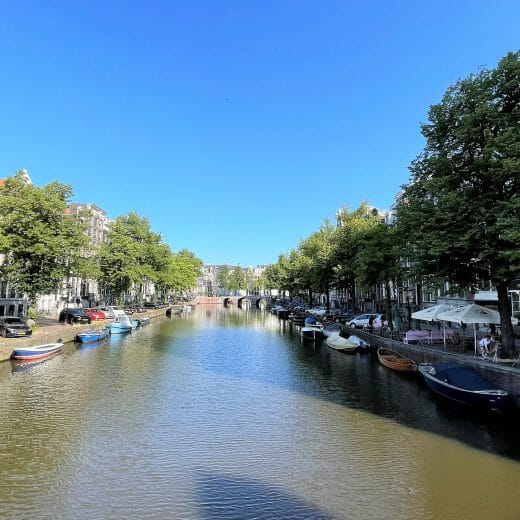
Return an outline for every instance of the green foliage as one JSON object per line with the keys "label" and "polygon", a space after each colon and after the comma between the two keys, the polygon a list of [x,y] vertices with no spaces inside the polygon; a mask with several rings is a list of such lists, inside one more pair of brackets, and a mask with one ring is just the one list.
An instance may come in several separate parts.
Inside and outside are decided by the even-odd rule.
{"label": "green foliage", "polygon": [[72,194],[71,187],[55,181],[41,188],[27,183],[20,171],[14,176],[6,179],[4,186],[0,188],[0,244],[5,254],[5,259],[0,268],[0,275],[6,280],[10,281],[19,291],[28,295],[30,301],[35,301],[37,295],[56,292],[66,277],[80,272],[86,268],[87,263],[81,259],[83,249],[89,244],[85,232],[86,226],[78,216],[67,214],[67,203]]}
{"label": "green foliage", "polygon": [[520,127],[520,52],[509,54],[500,61],[496,69],[483,71],[460,81],[446,91],[441,103],[432,106],[429,111],[429,124],[422,124],[422,132],[426,139],[424,151],[411,165],[412,180],[409,186],[404,187],[404,195],[398,209],[398,221],[401,232],[412,245],[408,250],[420,274],[444,277],[465,287],[476,287],[483,281],[492,280],[498,291],[502,325],[502,342],[507,351],[513,344],[512,327],[509,319],[510,309],[507,303],[507,283],[520,275]]}
{"label": "green foliage", "polygon": [[192,288],[196,286],[197,277],[200,276],[202,264],[202,261],[191,252],[185,249],[175,254],[171,254],[169,258],[167,269],[160,272],[159,281],[160,286],[165,289],[180,293]]}
{"label": "green foliage", "polygon": [[404,269],[402,265],[402,249],[399,238],[399,234],[396,229],[385,224],[381,223],[364,231],[360,237],[360,246],[357,253],[354,264],[354,269],[360,285],[368,287],[389,282],[400,285],[404,275]]}
{"label": "green foliage", "polygon": [[115,298],[120,297],[122,293],[129,291],[133,285],[139,286],[146,280],[156,282],[161,279],[161,274],[169,269],[171,252],[168,246],[162,242],[160,235],[151,231],[148,220],[132,212],[125,216],[120,216],[110,224],[107,242],[102,244],[98,256],[101,275],[100,281],[110,292]]}
{"label": "green foliage", "polygon": [[219,267],[218,276],[218,286],[231,292],[235,292],[246,288],[248,284],[248,278],[246,270],[238,266],[233,267],[226,265]]}
{"label": "green foliage", "polygon": [[497,69],[473,75],[449,88],[440,103],[431,107],[429,113],[429,123],[421,126],[426,140],[424,152],[411,164],[412,182],[404,188],[404,197],[399,207],[398,220],[402,231],[414,245],[414,259],[424,274],[434,273],[468,286],[477,285],[480,280],[490,279],[496,283],[512,280],[520,271],[520,144],[520,53],[511,53],[501,60]]}

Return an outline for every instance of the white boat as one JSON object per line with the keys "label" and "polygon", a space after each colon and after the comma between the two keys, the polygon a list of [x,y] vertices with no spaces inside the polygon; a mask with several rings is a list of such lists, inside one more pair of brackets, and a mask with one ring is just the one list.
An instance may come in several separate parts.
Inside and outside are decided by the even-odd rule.
{"label": "white boat", "polygon": [[107,327],[111,334],[117,334],[122,333],[131,332],[131,330],[136,328],[138,324],[137,320],[132,320],[126,315],[124,316],[116,316],[112,322],[107,325]]}
{"label": "white boat", "polygon": [[332,335],[337,334],[341,331],[342,324],[340,323],[332,323],[328,325],[326,325],[323,329],[323,336],[328,337]]}
{"label": "white boat", "polygon": [[349,341],[348,339],[344,338],[337,333],[335,334],[331,334],[326,340],[326,344],[331,348],[337,351],[348,353],[354,353],[358,350],[358,345]]}
{"label": "white boat", "polygon": [[22,347],[13,349],[11,356],[14,359],[20,359],[24,360],[31,359],[38,359],[46,357],[51,355],[63,349],[64,343],[51,343],[42,345],[30,347]]}
{"label": "white boat", "polygon": [[300,333],[301,337],[308,339],[315,340],[321,339],[323,336],[323,327],[321,326],[307,326],[301,328]]}

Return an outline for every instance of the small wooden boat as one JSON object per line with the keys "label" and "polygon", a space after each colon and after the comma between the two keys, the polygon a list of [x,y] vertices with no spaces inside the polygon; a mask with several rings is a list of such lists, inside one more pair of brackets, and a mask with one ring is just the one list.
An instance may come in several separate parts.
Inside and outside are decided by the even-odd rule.
{"label": "small wooden boat", "polygon": [[94,329],[81,332],[77,333],[75,338],[77,342],[85,343],[97,341],[101,340],[107,337],[109,333],[105,327],[100,329]]}
{"label": "small wooden boat", "polygon": [[397,371],[404,372],[412,372],[417,371],[417,363],[413,360],[393,351],[380,347],[377,352],[378,359],[381,364],[386,367]]}
{"label": "small wooden boat", "polygon": [[435,364],[422,363],[417,366],[430,389],[444,397],[480,410],[490,412],[501,412],[506,410],[508,406],[508,392],[498,388],[482,377],[474,369],[460,365],[447,363],[439,363]]}
{"label": "small wooden boat", "polygon": [[150,317],[144,316],[139,318],[135,321],[137,321],[139,326],[143,326],[149,324],[151,321]]}
{"label": "small wooden boat", "polygon": [[35,359],[40,359],[51,355],[63,349],[64,343],[51,343],[42,345],[30,347],[22,347],[13,349],[11,356],[14,359],[30,360]]}

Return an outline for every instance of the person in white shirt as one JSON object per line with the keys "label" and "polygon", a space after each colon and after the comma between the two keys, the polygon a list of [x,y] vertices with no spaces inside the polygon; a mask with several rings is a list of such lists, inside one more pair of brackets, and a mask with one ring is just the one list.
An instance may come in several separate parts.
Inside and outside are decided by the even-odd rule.
{"label": "person in white shirt", "polygon": [[481,355],[483,359],[488,359],[489,355],[493,352],[493,343],[492,339],[490,335],[485,335],[479,342],[480,347]]}

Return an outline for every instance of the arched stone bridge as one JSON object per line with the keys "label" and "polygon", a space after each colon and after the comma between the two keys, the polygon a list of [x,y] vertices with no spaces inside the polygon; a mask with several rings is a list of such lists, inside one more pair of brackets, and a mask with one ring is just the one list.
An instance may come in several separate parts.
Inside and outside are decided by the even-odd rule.
{"label": "arched stone bridge", "polygon": [[219,304],[225,307],[252,308],[260,308],[267,305],[269,302],[269,297],[248,295],[249,296],[235,296],[213,297],[203,297],[201,296],[197,298],[197,304]]}

